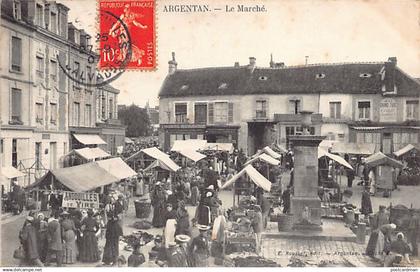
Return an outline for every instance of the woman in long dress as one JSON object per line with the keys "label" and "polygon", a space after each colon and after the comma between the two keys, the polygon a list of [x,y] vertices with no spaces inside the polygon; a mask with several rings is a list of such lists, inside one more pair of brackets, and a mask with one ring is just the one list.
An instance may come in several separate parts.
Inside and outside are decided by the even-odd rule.
{"label": "woman in long dress", "polygon": [[123,231],[119,223],[118,222],[118,217],[111,217],[107,224],[106,232],[105,236],[106,240],[106,243],[104,249],[103,257],[102,261],[107,265],[114,264],[116,264],[119,254],[119,238],[123,235]]}
{"label": "woman in long dress", "polygon": [[68,264],[72,264],[76,262],[77,253],[76,238],[76,233],[75,235],[76,228],[74,222],[74,221],[69,218],[69,213],[65,211],[61,214],[63,218],[63,220],[61,224],[62,229],[63,241],[64,241],[63,246],[63,263]]}
{"label": "woman in long dress", "polygon": [[95,262],[100,260],[98,245],[96,234],[100,228],[98,223],[93,216],[94,212],[90,209],[87,214],[89,215],[83,219],[81,223],[81,228],[83,232],[82,245],[80,256],[80,261],[85,262]]}
{"label": "woman in long dress", "polygon": [[375,195],[376,191],[376,180],[375,173],[374,169],[372,169],[369,171],[368,178],[369,176],[370,192],[371,195]]}
{"label": "woman in long dress", "polygon": [[152,223],[154,227],[160,228],[165,226],[165,220],[164,216],[166,212],[165,211],[165,199],[166,199],[164,190],[163,189],[160,184],[161,183],[157,183],[153,194],[152,200],[153,212],[153,216]]}

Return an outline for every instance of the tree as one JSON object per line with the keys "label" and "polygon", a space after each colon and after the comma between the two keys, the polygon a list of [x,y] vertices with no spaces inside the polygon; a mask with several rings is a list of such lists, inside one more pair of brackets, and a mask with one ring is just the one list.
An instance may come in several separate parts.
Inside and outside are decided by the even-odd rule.
{"label": "tree", "polygon": [[124,107],[118,111],[118,116],[122,123],[127,126],[126,133],[126,137],[130,137],[149,136],[151,132],[150,120],[146,110],[136,105],[133,104],[127,107]]}

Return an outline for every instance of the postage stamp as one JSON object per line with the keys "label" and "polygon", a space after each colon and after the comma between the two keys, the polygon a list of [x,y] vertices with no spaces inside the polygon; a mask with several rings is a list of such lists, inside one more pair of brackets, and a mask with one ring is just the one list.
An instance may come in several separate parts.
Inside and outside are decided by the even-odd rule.
{"label": "postage stamp", "polygon": [[[155,0],[99,0],[99,9],[100,13],[109,13],[117,16],[119,20],[108,20],[106,16],[100,16],[99,20],[100,38],[100,47],[106,49],[101,52],[99,62],[99,67],[105,69],[112,68],[112,64],[118,63],[126,61],[125,69],[132,70],[152,70],[156,68],[156,38],[155,15],[155,9],[156,5]],[[120,46],[108,46],[104,44],[114,44]]]}

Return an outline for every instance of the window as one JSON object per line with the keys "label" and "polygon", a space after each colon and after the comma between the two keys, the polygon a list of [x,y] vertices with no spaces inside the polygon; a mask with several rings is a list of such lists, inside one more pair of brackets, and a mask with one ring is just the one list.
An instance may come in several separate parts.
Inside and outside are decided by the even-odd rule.
{"label": "window", "polygon": [[41,124],[43,124],[43,114],[44,116],[43,104],[41,103],[36,103],[35,112],[36,110],[36,123]]}
{"label": "window", "polygon": [[16,20],[20,20],[21,18],[21,5],[20,0],[14,0],[13,3],[13,15]]}
{"label": "window", "polygon": [[92,73],[92,67],[90,66],[86,66],[86,70],[87,72],[86,77],[90,83],[92,80],[94,75]]}
{"label": "window", "polygon": [[371,109],[370,102],[368,101],[360,101],[362,102],[358,102],[358,115],[359,119],[370,119],[370,107]]}
{"label": "window", "polygon": [[42,156],[41,149],[41,144],[43,143],[39,142],[36,142],[35,145],[35,158],[37,166],[39,166],[39,165],[41,161],[41,154]]}
{"label": "window", "polygon": [[407,101],[406,102],[406,116],[407,120],[415,120],[418,118],[419,106],[419,101],[417,100],[409,100]]}
{"label": "window", "polygon": [[113,117],[113,113],[114,109],[113,104],[113,100],[111,97],[109,100],[109,119],[112,119]]}
{"label": "window", "polygon": [[185,103],[179,103],[175,104],[175,117],[176,123],[186,123],[187,121],[187,104]]}
{"label": "window", "polygon": [[22,42],[20,38],[16,37],[12,37],[12,48],[11,65],[11,69],[14,71],[21,71],[22,53]]}
{"label": "window", "polygon": [[214,122],[217,123],[227,123],[228,121],[228,103],[226,102],[218,102],[214,103]]}
{"label": "window", "polygon": [[194,113],[195,119],[195,124],[206,124],[207,122],[207,104],[205,103],[196,103],[195,106],[195,115]]}
{"label": "window", "polygon": [[266,118],[267,116],[267,111],[266,113],[267,107],[267,101],[265,100],[257,100],[256,103],[256,118]]}
{"label": "window", "polygon": [[42,57],[38,56],[36,56],[36,73],[38,77],[43,77],[44,73],[44,59]]}
{"label": "window", "polygon": [[43,17],[44,13],[43,10],[43,6],[38,4],[36,6],[36,25],[37,25],[41,27],[43,26]]}
{"label": "window", "polygon": [[50,30],[54,33],[57,33],[57,17],[56,13],[51,12],[50,22],[51,24]]}
{"label": "window", "polygon": [[53,103],[50,103],[51,116],[50,117],[50,123],[55,125],[57,120],[57,104]]}
{"label": "window", "polygon": [[22,96],[21,91],[22,90],[13,88],[12,91],[12,99],[11,120],[14,124],[19,123],[17,124],[22,124],[22,111],[21,107],[22,101],[21,102]]}
{"label": "window", "polygon": [[12,166],[16,168],[17,168],[17,163],[18,165],[17,158],[17,139],[12,139]]}
{"label": "window", "polygon": [[87,126],[91,126],[91,122],[92,108],[90,104],[86,104],[85,107],[85,125]]}
{"label": "window", "polygon": [[50,62],[50,76],[52,81],[55,82],[57,81],[57,65],[56,61],[52,60]]}
{"label": "window", "polygon": [[4,165],[5,158],[4,157],[4,140],[2,139],[0,139],[0,163],[1,161],[0,167],[3,167]]}
{"label": "window", "polygon": [[102,119],[106,119],[106,99],[104,93],[102,96],[101,111],[101,113]]}
{"label": "window", "polygon": [[299,100],[289,100],[289,112],[292,114],[298,114],[301,110],[301,101]]}
{"label": "window", "polygon": [[330,102],[330,118],[339,119],[341,118],[341,102]]}
{"label": "window", "polygon": [[326,75],[322,73],[318,73],[320,74],[316,74],[316,79],[322,79],[326,77]]}
{"label": "window", "polygon": [[74,102],[73,117],[73,125],[75,126],[79,126],[80,124],[80,103],[76,102]]}

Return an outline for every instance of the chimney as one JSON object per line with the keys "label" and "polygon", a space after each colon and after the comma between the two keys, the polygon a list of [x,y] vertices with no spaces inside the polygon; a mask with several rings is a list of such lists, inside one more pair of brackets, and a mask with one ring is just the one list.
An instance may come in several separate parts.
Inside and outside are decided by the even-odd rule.
{"label": "chimney", "polygon": [[275,68],[275,62],[273,60],[273,54],[270,55],[270,60],[269,67],[271,68]]}
{"label": "chimney", "polygon": [[234,65],[235,68],[239,68],[240,66],[239,62],[235,62]]}
{"label": "chimney", "polygon": [[383,92],[392,93],[396,93],[397,89],[395,83],[395,73],[397,61],[397,57],[390,57],[389,56],[388,61],[385,62],[385,75],[383,78],[383,85],[382,90]]}
{"label": "chimney", "polygon": [[248,67],[252,69],[255,68],[256,64],[256,58],[254,57],[249,57],[249,63]]}
{"label": "chimney", "polygon": [[169,68],[168,72],[170,75],[174,74],[177,69],[177,63],[175,59],[175,52],[172,52],[172,60],[171,60],[167,63],[169,64]]}

